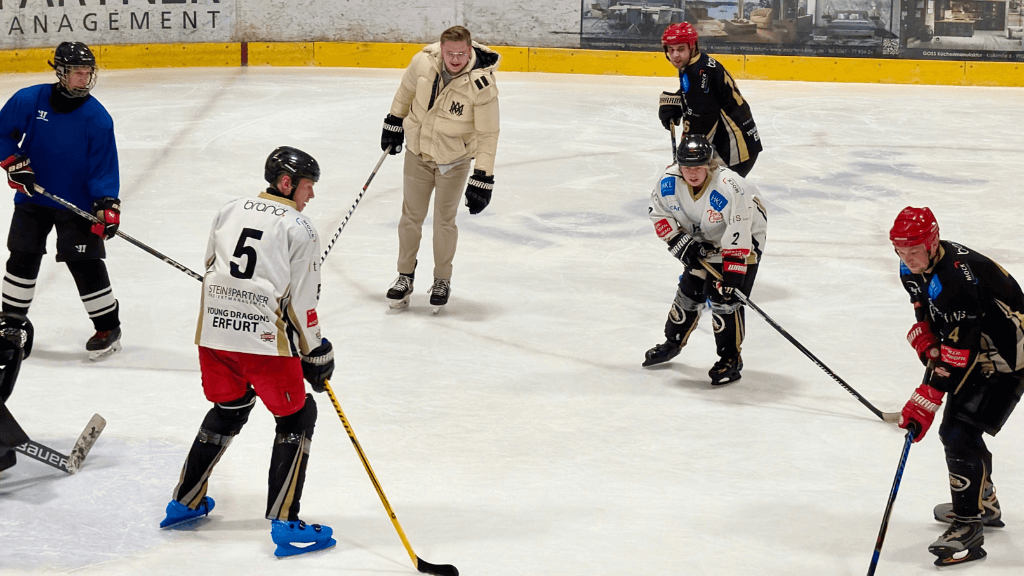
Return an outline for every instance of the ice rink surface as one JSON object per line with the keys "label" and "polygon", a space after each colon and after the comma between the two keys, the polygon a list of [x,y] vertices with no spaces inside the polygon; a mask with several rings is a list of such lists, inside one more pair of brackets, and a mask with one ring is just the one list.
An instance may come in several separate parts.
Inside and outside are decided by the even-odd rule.
{"label": "ice rink surface", "polygon": [[[463,575],[860,575],[867,571],[903,444],[902,431],[881,421],[750,309],[742,381],[713,390],[705,373],[716,360],[708,312],[680,356],[660,369],[640,369],[645,350],[659,342],[681,266],[666,251],[645,214],[650,190],[671,158],[669,136],[656,119],[658,93],[675,82],[663,79],[499,73],[502,123],[493,202],[480,216],[459,210],[460,240],[448,308],[435,317],[426,301],[432,266],[428,217],[412,307],[389,315],[384,293],[394,278],[401,193],[401,158],[386,159],[324,265],[320,321],[337,352],[334,389],[415,552],[427,562],[456,564]],[[37,339],[8,406],[35,440],[66,451],[95,411],[110,422],[79,474],[69,477],[24,457],[0,478],[0,574],[413,574],[411,563],[327,397],[321,395],[301,517],[334,527],[339,546],[327,552],[276,561],[264,512],[273,420],[260,406],[213,473],[209,491],[218,504],[210,519],[192,531],[157,529],[190,444],[209,405],[202,395],[194,338],[200,283],[121,239],[109,241],[107,263],[122,313],[124,350],[102,363],[89,362],[83,344],[93,332],[67,269],[46,256],[31,313]],[[1024,280],[1021,241],[1024,89],[740,81],[766,146],[749,179],[759,187],[769,214],[768,244],[751,300],[883,412],[901,408],[923,372],[904,337],[914,319],[886,233],[904,205],[931,206],[945,238],[976,248]],[[308,209],[327,246],[380,156],[379,135],[402,71],[311,68],[102,70],[95,94],[114,117],[122,171],[123,231],[199,272],[213,215],[228,199],[261,192],[263,161],[278,144],[296,146],[317,157],[324,173]],[[905,576],[934,573],[929,545],[945,528],[931,517],[933,505],[949,499],[942,449],[934,430],[912,448],[876,573]],[[973,575],[1018,575],[1024,565],[1024,414],[1017,413],[989,445],[1007,528],[986,533],[987,560],[967,569]],[[26,85],[53,81],[52,74],[0,75],[0,101]],[[6,228],[13,204],[0,202],[0,220]]]}

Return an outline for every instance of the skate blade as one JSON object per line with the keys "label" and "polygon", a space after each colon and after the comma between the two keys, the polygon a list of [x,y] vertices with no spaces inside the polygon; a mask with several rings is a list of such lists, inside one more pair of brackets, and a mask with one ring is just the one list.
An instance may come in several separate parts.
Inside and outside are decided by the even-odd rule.
{"label": "skate blade", "polygon": [[119,341],[117,341],[109,347],[101,350],[89,351],[89,359],[92,361],[96,361],[104,359],[121,350],[121,345]]}
{"label": "skate blade", "polygon": [[717,381],[711,381],[711,385],[715,387],[719,387],[731,384],[741,380],[741,377],[737,377],[733,379],[725,379]]}
{"label": "skate blade", "polygon": [[983,548],[979,547],[958,552],[948,557],[939,556],[933,564],[940,568],[947,568],[974,561],[979,561],[985,559],[987,554]]}
{"label": "skate blade", "polygon": [[400,300],[391,300],[389,303],[389,309],[393,311],[399,311],[408,308],[410,300],[410,296],[408,296]]}
{"label": "skate blade", "polygon": [[432,311],[434,315],[436,315],[446,306],[444,305],[435,305]]}
{"label": "skate blade", "polygon": [[210,518],[208,513],[198,516],[184,519],[165,525],[161,524],[160,528],[163,530],[179,530],[183,531],[195,529],[209,522]]}
{"label": "skate blade", "polygon": [[325,541],[293,544],[289,543],[278,544],[277,548],[274,553],[277,558],[286,558],[316,552],[334,547],[338,543],[333,537]]}

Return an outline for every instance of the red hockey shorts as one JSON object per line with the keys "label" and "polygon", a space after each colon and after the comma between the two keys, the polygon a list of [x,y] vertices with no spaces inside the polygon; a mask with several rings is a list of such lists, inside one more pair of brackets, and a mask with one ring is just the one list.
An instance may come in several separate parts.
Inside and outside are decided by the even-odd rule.
{"label": "red hockey shorts", "polygon": [[242,397],[250,384],[270,412],[277,416],[288,416],[300,410],[305,402],[305,388],[300,358],[272,356],[218,350],[199,346],[199,356],[203,387],[207,400],[216,403],[228,402]]}

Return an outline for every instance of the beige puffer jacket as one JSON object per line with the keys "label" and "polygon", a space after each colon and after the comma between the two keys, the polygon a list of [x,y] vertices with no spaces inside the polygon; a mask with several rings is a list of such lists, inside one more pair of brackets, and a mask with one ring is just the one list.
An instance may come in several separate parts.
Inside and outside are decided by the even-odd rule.
{"label": "beige puffer jacket", "polygon": [[414,56],[404,75],[389,112],[403,120],[407,149],[425,160],[443,164],[453,163],[466,158],[476,157],[474,168],[492,176],[499,131],[498,91],[494,76],[501,56],[487,47],[474,42],[470,60],[461,73],[444,86],[440,75],[443,60],[439,42],[427,46]]}

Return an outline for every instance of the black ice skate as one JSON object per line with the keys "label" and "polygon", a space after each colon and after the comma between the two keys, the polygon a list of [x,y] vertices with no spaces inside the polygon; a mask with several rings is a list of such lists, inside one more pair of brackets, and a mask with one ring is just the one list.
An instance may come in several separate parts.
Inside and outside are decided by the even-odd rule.
{"label": "black ice skate", "polygon": [[929,546],[929,551],[938,557],[934,564],[940,568],[982,559],[987,555],[981,546],[984,542],[984,529],[980,517],[968,518],[955,516],[951,525],[939,539]]}
{"label": "black ice skate", "polygon": [[[985,527],[1000,528],[1004,527],[1005,525],[1001,517],[1001,511],[994,486],[990,483],[986,481],[982,496],[982,502],[983,510],[981,516],[981,521]],[[933,511],[935,519],[941,522],[952,523],[956,517],[952,510],[952,504],[948,503],[936,505]]]}
{"label": "black ice skate", "polygon": [[446,279],[441,279],[435,278],[430,290],[430,304],[434,307],[433,311],[436,315],[440,311],[441,307],[445,306],[448,302],[450,294],[450,280]]}
{"label": "black ice skate", "polygon": [[678,343],[670,341],[666,341],[648,350],[645,354],[645,359],[641,366],[646,367],[656,365],[669,361],[680,353],[682,345]]}
{"label": "black ice skate", "polygon": [[120,327],[116,327],[108,331],[98,331],[87,341],[86,348],[89,352],[89,359],[95,361],[105,358],[115,353],[121,349],[120,339],[121,335]]}
{"label": "black ice skate", "polygon": [[743,366],[741,356],[737,356],[728,358],[720,358],[708,372],[712,386],[717,386],[731,383],[740,379]]}
{"label": "black ice skate", "polygon": [[387,291],[387,297],[389,300],[389,307],[393,310],[405,309],[409,304],[410,296],[413,291],[414,281],[414,274],[400,274]]}

